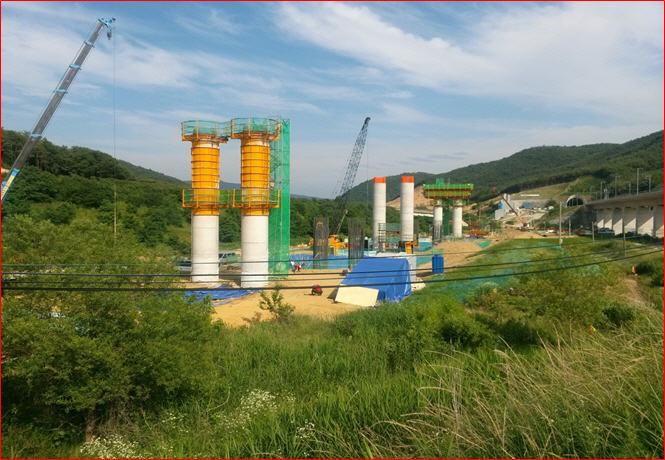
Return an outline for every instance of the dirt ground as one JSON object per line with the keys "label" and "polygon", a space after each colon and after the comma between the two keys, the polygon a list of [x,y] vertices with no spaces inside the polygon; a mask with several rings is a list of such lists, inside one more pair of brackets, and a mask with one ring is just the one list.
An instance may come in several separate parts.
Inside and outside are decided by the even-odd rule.
{"label": "dirt ground", "polygon": [[[333,302],[334,292],[336,288],[344,278],[341,274],[341,270],[304,270],[298,274],[290,274],[288,278],[280,283],[286,287],[302,287],[309,288],[313,284],[318,284],[324,289],[321,296],[311,295],[310,289],[281,289],[285,302],[295,306],[294,314],[314,316],[330,320],[339,314],[361,308],[357,306]],[[271,320],[270,313],[260,310],[259,305],[260,294],[256,293],[227,303],[215,305],[213,317],[223,321],[228,325],[237,327],[249,324],[258,319],[262,321]],[[453,267],[465,265],[473,260],[470,256],[482,250],[475,242],[458,241],[441,243],[436,249],[444,248],[444,267]],[[510,230],[503,234],[491,237],[491,246],[504,241],[515,238],[545,238],[541,235],[515,230]],[[431,270],[431,261],[417,268]],[[425,276],[430,273],[426,271],[418,271],[419,275]],[[557,238],[554,234],[546,238]],[[196,288],[192,283],[187,287]]]}
{"label": "dirt ground", "polygon": [[[288,279],[279,283],[286,288],[281,290],[285,302],[295,306],[294,314],[314,316],[326,319],[330,319],[339,314],[347,312],[361,307],[337,303],[331,298],[333,292],[344,278],[341,274],[341,270],[304,270],[300,273],[289,275]],[[262,322],[271,319],[271,314],[259,308],[260,293],[255,293],[243,298],[238,299],[222,305],[214,306],[214,318],[219,319],[232,326],[240,326],[248,324],[259,315]],[[324,292],[321,296],[311,295],[311,289],[287,289],[291,287],[302,287],[309,288],[313,284],[319,284]]]}
{"label": "dirt ground", "polygon": [[[290,274],[288,278],[280,283],[286,287],[302,287],[309,288],[313,283],[322,286],[323,292],[322,296],[311,295],[310,289],[281,289],[285,302],[295,306],[294,314],[314,316],[326,319],[330,319],[339,314],[354,310],[362,307],[334,302],[333,297],[336,288],[344,278],[341,274],[341,270],[305,270],[298,274]],[[259,304],[260,294],[256,293],[227,303],[215,305],[213,317],[223,321],[230,326],[240,326],[249,324],[259,316],[262,322],[271,319],[269,313],[260,309]],[[462,265],[468,263],[467,256],[482,250],[475,242],[446,242],[436,247],[444,249],[444,265],[449,267]],[[422,269],[431,269],[431,262],[418,267]],[[192,288],[196,286],[189,284]]]}

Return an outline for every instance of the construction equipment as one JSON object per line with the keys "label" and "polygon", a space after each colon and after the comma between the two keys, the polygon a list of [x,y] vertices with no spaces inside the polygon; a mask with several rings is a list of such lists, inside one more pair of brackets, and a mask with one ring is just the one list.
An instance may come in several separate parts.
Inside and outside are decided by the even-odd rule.
{"label": "construction equipment", "polygon": [[352,188],[357,172],[364,148],[366,140],[368,125],[371,117],[367,117],[364,122],[356,141],[352,152],[347,164],[346,170],[344,175],[337,184],[333,193],[333,200],[338,196],[342,197],[332,222],[337,223],[334,234],[339,234],[344,219],[348,211],[346,204],[348,200],[348,191]]}
{"label": "construction equipment", "polygon": [[513,207],[505,198],[506,197],[502,195],[502,199],[509,207],[520,221],[521,222],[523,227],[527,227],[529,226],[528,222],[524,221],[519,214]]}
{"label": "construction equipment", "polygon": [[41,137],[43,132],[48,124],[78,72],[89,54],[102,31],[106,28],[108,37],[110,40],[112,31],[111,25],[115,21],[115,17],[108,20],[99,18],[97,23],[90,35],[84,42],[76,56],[61,79],[50,100],[33,129],[19,154],[12,165],[10,172],[6,180],[2,182],[1,201],[3,203],[18,173],[27,160],[31,152]]}

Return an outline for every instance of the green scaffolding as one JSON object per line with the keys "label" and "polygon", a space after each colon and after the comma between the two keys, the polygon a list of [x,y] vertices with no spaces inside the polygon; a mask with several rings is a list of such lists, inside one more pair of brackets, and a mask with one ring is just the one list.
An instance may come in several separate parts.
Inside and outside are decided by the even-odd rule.
{"label": "green scaffolding", "polygon": [[452,218],[450,210],[450,206],[446,205],[444,207],[442,227],[442,231],[441,235],[443,236],[447,236],[451,235],[450,224],[451,218]]}
{"label": "green scaffolding", "polygon": [[280,191],[280,207],[270,208],[269,221],[269,265],[270,273],[274,275],[288,275],[289,267],[290,243],[290,119],[280,119],[282,126],[280,138],[270,142],[270,178],[271,190]]}

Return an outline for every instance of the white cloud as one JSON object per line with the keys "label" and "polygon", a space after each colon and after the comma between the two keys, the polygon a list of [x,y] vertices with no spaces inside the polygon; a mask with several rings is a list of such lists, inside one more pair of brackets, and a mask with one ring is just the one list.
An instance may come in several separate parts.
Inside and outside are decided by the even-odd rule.
{"label": "white cloud", "polygon": [[384,103],[382,106],[385,114],[379,115],[379,119],[385,122],[400,124],[414,124],[418,123],[425,124],[448,124],[448,121],[440,117],[425,113],[415,108],[393,103]]}
{"label": "white cloud", "polygon": [[68,23],[77,22],[84,24],[89,23],[91,18],[89,12],[77,4],[68,2],[67,8],[63,8],[56,2],[9,1],[2,1],[2,11],[3,17],[8,13],[17,13],[41,16],[53,22],[54,19],[65,19]]}
{"label": "white cloud", "polygon": [[401,29],[383,20],[371,7],[340,3],[281,4],[278,22],[285,33],[355,60],[361,64],[397,74],[407,84],[455,94],[509,98],[519,97],[557,107],[572,108],[640,121],[662,118],[663,108],[663,4],[659,2],[596,3],[598,2],[513,6],[476,18],[468,27],[473,29],[470,40],[453,42],[446,38],[445,25],[440,36],[428,39]]}
{"label": "white cloud", "polygon": [[[218,37],[224,33],[236,35],[240,32],[239,21],[229,19],[228,13],[214,8],[202,8],[198,15],[203,17],[199,19],[193,17],[197,12],[190,11],[190,17],[177,16],[173,21],[189,32],[199,35]],[[191,5],[196,8],[197,4],[194,3]]]}

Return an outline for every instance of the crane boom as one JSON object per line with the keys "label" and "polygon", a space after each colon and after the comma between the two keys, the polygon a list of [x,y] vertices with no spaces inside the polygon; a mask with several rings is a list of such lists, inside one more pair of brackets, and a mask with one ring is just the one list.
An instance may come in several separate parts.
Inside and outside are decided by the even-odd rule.
{"label": "crane boom", "polygon": [[523,227],[527,227],[528,225],[528,223],[522,219],[518,212],[515,209],[508,201],[504,196],[502,196],[502,200],[507,204],[514,213],[518,219],[519,219],[523,226]]}
{"label": "crane boom", "polygon": [[356,177],[359,164],[361,159],[365,144],[370,117],[367,117],[356,140],[352,153],[349,159],[344,177],[339,190],[339,196],[335,191],[332,197],[341,196],[342,200],[341,206],[336,214],[334,222],[338,222],[336,227],[335,234],[339,234],[344,218],[347,212],[345,205],[348,199],[347,193],[352,187]]}
{"label": "crane boom", "polygon": [[48,104],[42,113],[12,166],[9,174],[6,180],[2,182],[1,202],[4,202],[9,190],[21,168],[27,160],[31,152],[42,136],[42,134],[52,117],[77,74],[104,28],[108,29],[107,35],[110,40],[111,36],[111,26],[116,18],[107,19],[99,18],[97,23],[90,35],[84,42],[74,59],[61,79],[52,96]]}

